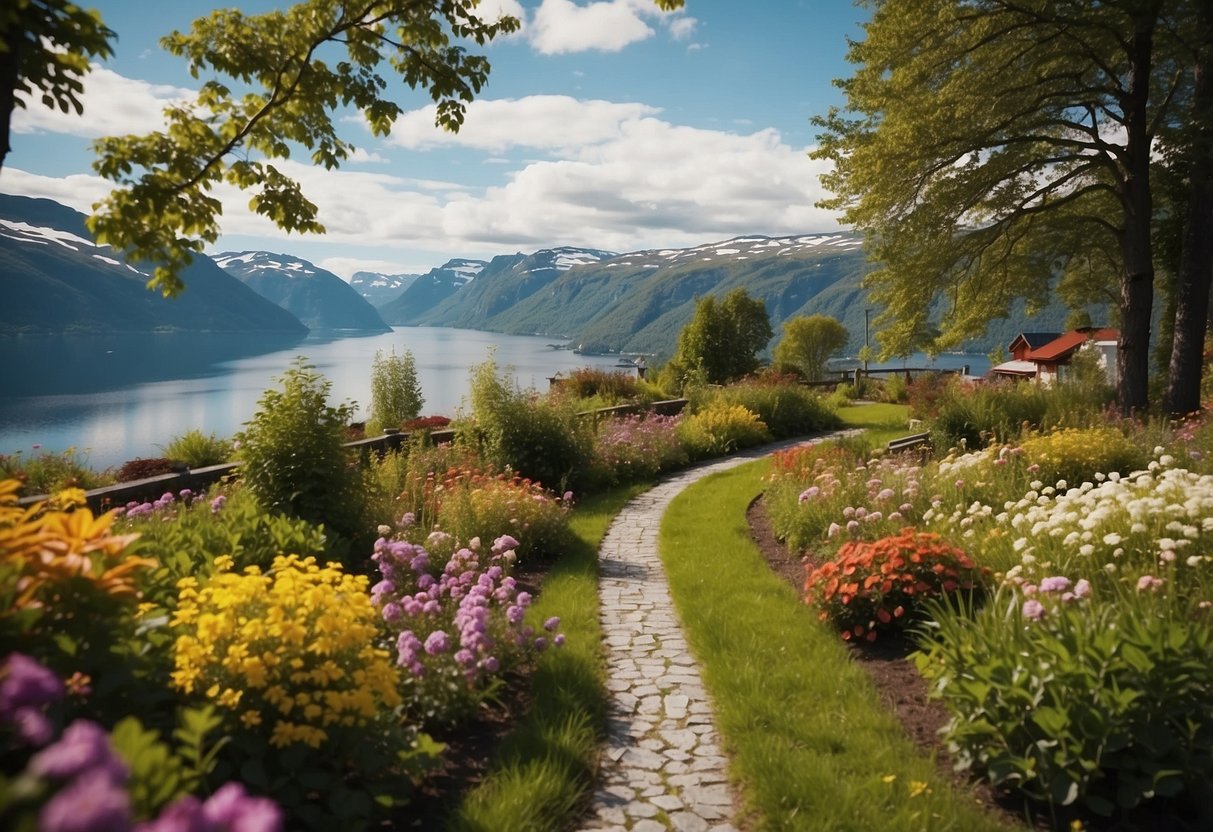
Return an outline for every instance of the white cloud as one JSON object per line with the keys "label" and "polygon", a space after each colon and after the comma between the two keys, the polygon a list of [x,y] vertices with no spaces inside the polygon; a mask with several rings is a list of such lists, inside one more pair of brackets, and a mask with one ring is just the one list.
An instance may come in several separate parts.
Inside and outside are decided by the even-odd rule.
{"label": "white cloud", "polygon": [[28,172],[7,165],[0,173],[0,192],[51,199],[85,213],[91,212],[91,206],[107,195],[112,189],[112,184],[94,175],[76,174],[61,178],[54,178]]}
{"label": "white cloud", "polygon": [[552,150],[568,149],[611,140],[620,137],[622,125],[630,121],[659,113],[660,109],[638,103],[618,103],[600,100],[582,100],[560,95],[537,95],[518,99],[477,100],[469,104],[465,122],[458,133],[451,133],[434,127],[435,108],[431,106],[407,112],[398,120],[388,141],[394,145],[416,150],[442,145],[451,145],[486,150],[499,155],[512,146]]}
{"label": "white cloud", "polygon": [[339,276],[348,283],[356,272],[363,271],[385,274],[424,274],[434,267],[430,265],[411,265],[403,264],[399,261],[336,256],[324,258],[315,264]]}
{"label": "white cloud", "polygon": [[91,73],[85,78],[85,89],[81,98],[84,109],[82,114],[65,113],[44,106],[38,98],[27,102],[27,108],[14,110],[12,130],[17,133],[49,132],[92,138],[100,136],[150,132],[162,129],[166,124],[161,110],[170,104],[193,100],[197,94],[193,90],[167,85],[155,84],[125,77],[94,63]]}
{"label": "white cloud", "polygon": [[351,163],[387,163],[389,160],[377,153],[367,151],[361,147],[356,147],[346,160]]}
{"label": "white cloud", "polygon": [[582,6],[568,0],[543,0],[528,27],[528,37],[533,46],[542,54],[558,54],[593,50],[616,53],[631,44],[651,37],[655,32],[643,19],[635,3],[628,0],[603,0]]}
{"label": "white cloud", "polygon": [[698,20],[694,18],[684,15],[671,15],[667,20],[666,25],[672,37],[676,40],[686,40],[692,37],[698,24]]}

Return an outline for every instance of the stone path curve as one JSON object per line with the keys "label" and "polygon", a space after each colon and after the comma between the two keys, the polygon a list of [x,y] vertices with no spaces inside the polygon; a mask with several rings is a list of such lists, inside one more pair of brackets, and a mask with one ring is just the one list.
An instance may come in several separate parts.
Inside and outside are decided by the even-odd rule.
{"label": "stone path curve", "polygon": [[608,688],[611,695],[607,742],[589,819],[579,829],[615,832],[738,832],[729,820],[734,814],[735,799],[727,783],[727,761],[718,745],[712,706],[682,633],[658,551],[658,533],[662,516],[674,497],[697,480],[785,448],[821,440],[817,438],[776,443],[681,471],[626,504],[608,530],[600,550],[600,616],[608,654]]}

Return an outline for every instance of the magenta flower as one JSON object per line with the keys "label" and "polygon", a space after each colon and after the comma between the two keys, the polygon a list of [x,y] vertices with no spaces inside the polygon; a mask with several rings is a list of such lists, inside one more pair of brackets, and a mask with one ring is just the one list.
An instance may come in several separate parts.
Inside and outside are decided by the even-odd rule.
{"label": "magenta flower", "polygon": [[1071,587],[1071,581],[1067,578],[1063,576],[1055,576],[1053,577],[1047,577],[1042,580],[1039,587],[1041,592],[1065,592]]}
{"label": "magenta flower", "polygon": [[58,741],[35,754],[30,760],[29,769],[36,776],[57,780],[68,780],[89,771],[102,771],[112,779],[121,782],[127,775],[126,766],[114,753],[110,745],[108,734],[97,723],[78,718],[66,728]]}
{"label": "magenta flower", "polygon": [[52,796],[39,812],[39,829],[43,832],[126,832],[131,829],[131,810],[128,796],[121,778],[116,778],[113,772],[104,767],[85,771]]}
{"label": "magenta flower", "polygon": [[277,832],[283,828],[283,813],[276,803],[268,798],[249,795],[242,784],[230,781],[218,789],[203,805],[203,814],[208,823],[233,832]]}
{"label": "magenta flower", "polygon": [[57,675],[36,660],[22,653],[14,652],[8,655],[0,672],[0,718],[5,718],[20,709],[32,707],[40,708],[63,698],[65,687]]}
{"label": "magenta flower", "polygon": [[544,623],[544,629],[550,632],[558,628],[560,624],[560,618],[554,616],[547,619]]}

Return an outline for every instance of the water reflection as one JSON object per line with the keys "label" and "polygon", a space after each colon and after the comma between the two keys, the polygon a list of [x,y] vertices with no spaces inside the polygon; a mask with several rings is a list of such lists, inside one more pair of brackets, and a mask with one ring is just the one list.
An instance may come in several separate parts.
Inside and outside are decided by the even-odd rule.
{"label": "water reflection", "polygon": [[500,366],[512,365],[520,386],[546,390],[548,376],[580,366],[614,367],[615,358],[581,356],[547,347],[549,339],[450,329],[401,327],[387,333],[348,339],[316,334],[305,337],[208,335],[39,336],[0,340],[0,453],[9,453],[39,444],[46,450],[87,449],[89,462],[96,467],[114,466],[134,457],[160,455],[159,447],[193,427],[228,437],[255,413],[258,399],[297,355],[303,355],[332,382],[331,401],[354,400],[364,409],[370,398],[370,368],[376,350],[413,351],[425,400],[424,414],[452,414],[468,391],[468,368],[485,360],[492,349]]}

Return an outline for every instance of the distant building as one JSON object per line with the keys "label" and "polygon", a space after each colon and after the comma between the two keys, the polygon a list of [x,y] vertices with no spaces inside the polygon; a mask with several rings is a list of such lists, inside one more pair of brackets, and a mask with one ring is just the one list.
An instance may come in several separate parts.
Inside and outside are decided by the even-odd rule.
{"label": "distant building", "polygon": [[1008,347],[1013,359],[991,368],[991,376],[1030,379],[1048,387],[1065,376],[1066,369],[1075,353],[1082,348],[1097,350],[1099,364],[1103,369],[1110,384],[1116,384],[1116,353],[1119,331],[1113,328],[1082,327],[1063,333],[1024,332],[1017,335]]}

